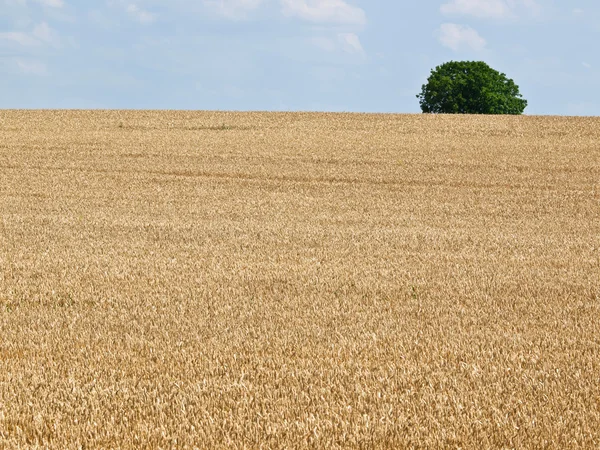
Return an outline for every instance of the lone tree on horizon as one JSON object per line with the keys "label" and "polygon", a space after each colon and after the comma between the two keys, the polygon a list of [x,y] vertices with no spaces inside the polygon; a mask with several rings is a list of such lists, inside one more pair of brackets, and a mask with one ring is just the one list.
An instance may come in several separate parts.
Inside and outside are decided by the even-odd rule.
{"label": "lone tree on horizon", "polygon": [[450,61],[439,66],[432,70],[426,84],[423,85],[421,93],[417,95],[423,113],[474,114],[510,114],[517,115],[522,114],[527,105],[527,101],[523,99],[516,84],[503,73],[498,72],[482,61],[466,61],[460,62]]}

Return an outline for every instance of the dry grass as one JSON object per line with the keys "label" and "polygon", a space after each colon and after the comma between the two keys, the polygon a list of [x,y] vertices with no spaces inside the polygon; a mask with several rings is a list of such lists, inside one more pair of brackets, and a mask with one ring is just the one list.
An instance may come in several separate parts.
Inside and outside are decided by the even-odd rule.
{"label": "dry grass", "polygon": [[418,116],[284,113],[138,112],[0,112],[0,448],[319,447],[599,448],[600,440],[600,118]]}

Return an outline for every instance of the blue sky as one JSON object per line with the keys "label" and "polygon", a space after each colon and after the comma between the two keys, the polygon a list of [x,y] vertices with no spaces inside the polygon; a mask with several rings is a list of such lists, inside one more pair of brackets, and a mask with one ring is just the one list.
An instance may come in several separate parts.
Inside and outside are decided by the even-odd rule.
{"label": "blue sky", "polygon": [[482,60],[515,80],[529,104],[526,114],[600,115],[600,1],[589,0],[221,0],[0,0],[0,108],[91,108],[356,111],[371,112],[420,112],[416,96],[433,67],[450,60]]}

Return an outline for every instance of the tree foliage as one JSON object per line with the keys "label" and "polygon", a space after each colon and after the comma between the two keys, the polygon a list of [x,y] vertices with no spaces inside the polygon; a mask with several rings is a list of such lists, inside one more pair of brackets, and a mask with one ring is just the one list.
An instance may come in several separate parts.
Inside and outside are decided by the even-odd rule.
{"label": "tree foliage", "polygon": [[425,113],[476,114],[522,114],[527,105],[527,101],[523,99],[516,84],[504,74],[493,69],[484,62],[479,61],[468,61],[460,62],[450,61],[435,68],[427,80],[427,84],[423,85],[421,93],[416,96],[420,101],[421,110]]}

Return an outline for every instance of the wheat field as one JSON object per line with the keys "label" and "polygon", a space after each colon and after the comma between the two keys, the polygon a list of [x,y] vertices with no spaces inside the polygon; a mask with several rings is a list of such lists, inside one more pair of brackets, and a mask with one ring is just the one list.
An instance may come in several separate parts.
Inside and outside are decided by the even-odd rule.
{"label": "wheat field", "polygon": [[600,118],[136,111],[0,111],[0,448],[557,448],[600,448]]}

